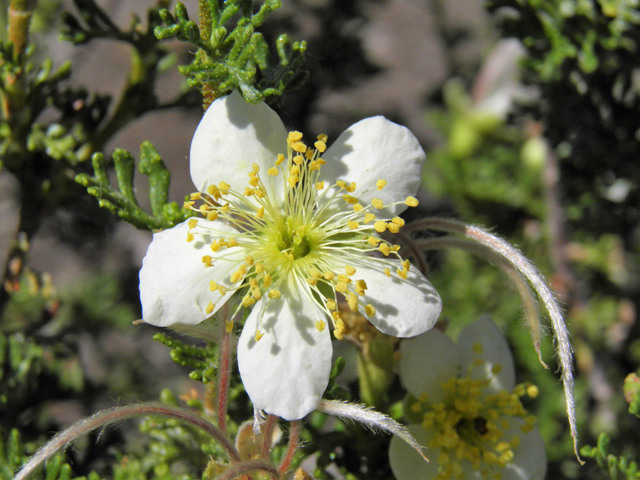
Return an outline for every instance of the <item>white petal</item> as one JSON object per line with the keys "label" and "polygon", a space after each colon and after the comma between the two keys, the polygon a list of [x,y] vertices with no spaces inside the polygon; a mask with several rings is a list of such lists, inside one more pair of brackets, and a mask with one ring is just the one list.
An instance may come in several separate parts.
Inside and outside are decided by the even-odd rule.
{"label": "white petal", "polygon": [[[389,121],[380,115],[362,120],[343,132],[323,156],[326,162],[321,171],[321,178],[332,184],[339,179],[356,183],[356,189],[353,194],[362,202],[368,203],[374,198],[379,198],[386,204],[399,201],[404,202],[407,196],[415,196],[422,179],[422,170],[425,160],[425,154],[415,136],[406,128]],[[381,215],[394,216],[408,208],[403,203],[380,211]],[[388,182],[382,191],[377,191],[376,182],[382,178]]]}
{"label": "white petal", "polygon": [[511,463],[506,466],[504,470],[502,480],[543,480],[546,473],[547,465],[546,452],[544,442],[537,428],[535,428],[527,434],[523,434],[519,427],[523,422],[519,419],[509,419],[511,426],[505,433],[505,438],[511,438],[516,435],[520,437],[520,443],[514,451],[514,457]]}
{"label": "white petal", "polygon": [[387,277],[383,270],[385,265],[373,258],[366,257],[348,262],[357,269],[353,280],[364,279],[367,285],[367,289],[364,296],[359,298],[365,305],[369,303],[376,309],[375,315],[367,319],[385,334],[397,337],[410,337],[421,334],[434,326],[442,310],[442,303],[440,297],[435,289],[427,279],[415,268],[411,268],[405,281],[396,274],[396,269],[402,267],[399,261],[392,261],[398,266],[391,269],[391,276]]}
{"label": "white petal", "polygon": [[[515,371],[513,359],[510,349],[505,337],[495,323],[487,315],[483,315],[478,321],[465,327],[458,338],[458,346],[460,350],[463,376],[467,369],[478,356],[486,362],[481,366],[471,368],[471,378],[476,379],[493,378],[487,389],[494,392],[501,390],[511,391],[515,385]],[[476,343],[482,344],[482,351],[480,355],[474,353],[473,348]],[[494,365],[500,365],[501,369],[497,376],[491,372]]]}
{"label": "white petal", "polygon": [[[435,477],[438,472],[438,466],[437,459],[438,451],[430,450],[425,451],[426,456],[432,461],[428,464],[414,449],[405,442],[399,438],[394,436],[391,440],[389,452],[389,460],[392,471],[397,480],[429,480]],[[408,430],[421,445],[425,446],[433,434],[426,431],[421,425],[408,425]]]}
{"label": "white petal", "polygon": [[[218,292],[211,292],[209,286],[211,279],[229,288],[229,275],[244,259],[244,254],[241,248],[223,249],[216,254],[208,248],[216,236],[207,232],[196,235],[195,241],[187,242],[188,222],[183,222],[173,228],[154,234],[140,271],[140,295],[142,307],[143,319],[148,323],[159,326],[166,326],[178,323],[187,324],[196,324],[205,320],[227,301],[230,294],[222,295]],[[217,232],[232,234],[238,233],[235,229],[221,222],[209,222],[199,218],[196,231],[203,231],[200,226],[215,228]],[[205,268],[201,258],[205,255],[210,255],[214,260],[215,267]],[[210,301],[217,306],[212,313],[206,313],[205,309]]]}
{"label": "white petal", "polygon": [[252,170],[252,166],[255,162],[261,169],[260,174],[267,187],[275,190],[267,193],[278,198],[282,197],[282,175],[271,177],[267,175],[267,169],[274,166],[278,153],[286,154],[286,143],[287,131],[277,114],[265,104],[251,105],[245,102],[239,93],[235,92],[213,102],[208,108],[193,137],[190,154],[190,169],[192,181],[199,191],[205,191],[207,186],[224,181],[237,191],[243,192],[248,185],[249,174]]}
{"label": "white petal", "polygon": [[428,396],[428,400],[433,403],[438,403],[444,400],[444,391],[441,384],[451,379],[458,377],[460,362],[458,348],[448,336],[439,330],[433,329],[419,336],[402,341],[400,347],[401,356],[400,365],[400,377],[403,385],[414,397],[418,397],[425,392]]}
{"label": "white petal", "polygon": [[[301,296],[297,289],[283,285],[279,287],[282,297],[269,303],[266,294],[254,307],[243,328],[238,347],[238,365],[244,386],[255,407],[288,420],[300,419],[316,408],[328,383],[331,366],[332,349],[330,333],[325,314],[315,303]],[[325,329],[321,332],[314,327],[317,319],[325,322]],[[265,335],[257,342],[254,337],[257,329]]]}

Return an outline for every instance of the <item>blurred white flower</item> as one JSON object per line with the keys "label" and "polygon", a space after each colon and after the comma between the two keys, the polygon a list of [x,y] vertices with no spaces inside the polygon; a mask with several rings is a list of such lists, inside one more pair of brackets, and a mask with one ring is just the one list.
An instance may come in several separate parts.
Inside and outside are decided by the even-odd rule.
{"label": "blurred white flower", "polygon": [[399,255],[399,247],[380,238],[382,232],[397,233],[405,222],[398,215],[409,206],[417,206],[414,196],[420,183],[425,155],[416,138],[406,129],[379,116],[362,120],[345,131],[327,151],[325,134],[308,147],[299,132],[287,132],[277,114],[266,105],[250,106],[236,93],[212,102],[196,131],[191,147],[190,172],[198,190],[185,205],[203,215],[154,235],[140,273],[140,287],[144,321],[155,325],[196,324],[206,320],[236,293],[239,306],[230,319],[243,307],[251,309],[238,342],[238,363],[244,386],[255,407],[288,420],[299,419],[316,408],[328,383],[332,353],[330,329],[339,340],[345,327],[337,307],[338,293],[344,297],[353,311],[362,311],[376,327],[386,334],[402,337],[419,335],[433,326],[441,310],[441,299],[426,278]]}
{"label": "blurred white flower", "polygon": [[401,379],[410,394],[406,401],[406,415],[413,424],[409,425],[409,431],[420,443],[429,449],[425,452],[432,462],[428,464],[413,450],[394,437],[391,442],[390,453],[391,467],[398,480],[448,479],[519,480],[543,480],[546,470],[546,455],[543,441],[535,425],[535,418],[527,413],[519,399],[525,395],[535,397],[538,392],[536,386],[524,384],[516,385],[513,360],[506,340],[496,325],[486,316],[462,330],[457,345],[442,332],[435,329],[401,343]]}

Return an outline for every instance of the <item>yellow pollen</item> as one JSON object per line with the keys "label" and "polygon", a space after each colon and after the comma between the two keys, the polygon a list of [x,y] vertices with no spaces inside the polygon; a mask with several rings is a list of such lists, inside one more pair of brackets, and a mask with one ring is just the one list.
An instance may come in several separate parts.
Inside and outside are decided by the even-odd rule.
{"label": "yellow pollen", "polygon": [[325,328],[325,324],[324,322],[320,320],[316,320],[315,322],[315,326],[317,330],[317,331],[322,332]]}
{"label": "yellow pollen", "polygon": [[252,166],[252,171],[257,174],[258,172],[259,174],[260,169],[259,165],[257,163],[253,163]]}
{"label": "yellow pollen", "polygon": [[381,241],[379,238],[371,236],[369,236],[367,240],[370,245],[374,247],[376,247]]}
{"label": "yellow pollen", "polygon": [[346,266],[345,267],[345,273],[350,276],[354,275],[356,273],[356,269],[353,267],[348,265]]}
{"label": "yellow pollen", "polygon": [[255,338],[256,342],[260,341],[260,340],[263,336],[263,332],[262,334],[259,330],[256,330]]}
{"label": "yellow pollen", "polygon": [[325,142],[318,140],[318,141],[314,143],[315,148],[321,153],[323,153],[325,150],[326,152],[326,146]]}
{"label": "yellow pollen", "polygon": [[357,199],[354,197],[350,195],[344,195],[343,198],[344,201],[349,204],[355,204],[357,203]]}
{"label": "yellow pollen", "polygon": [[206,190],[209,195],[213,196],[216,200],[220,198],[220,192],[217,186],[212,184],[213,185],[209,185]]}
{"label": "yellow pollen", "polygon": [[384,208],[384,204],[382,200],[377,198],[374,198],[371,202],[371,203],[375,208],[379,210]]}
{"label": "yellow pollen", "polygon": [[362,296],[367,289],[368,288],[366,283],[364,279],[360,279],[356,281],[356,291]]}
{"label": "yellow pollen", "polygon": [[312,276],[306,279],[307,284],[311,285],[313,286],[317,284],[317,278]]}
{"label": "yellow pollen", "polygon": [[196,202],[190,201],[185,201],[183,204],[183,208],[188,209],[192,207],[195,203]]}
{"label": "yellow pollen", "polygon": [[249,197],[255,194],[255,189],[247,187],[244,191],[243,194],[245,196]]}
{"label": "yellow pollen", "polygon": [[262,280],[264,286],[266,287],[270,287],[272,283],[272,277],[268,274],[264,274],[264,276]]}
{"label": "yellow pollen", "polygon": [[391,248],[393,252],[398,252],[400,249],[401,248],[400,245],[393,245]]}
{"label": "yellow pollen", "polygon": [[383,221],[376,221],[374,224],[374,228],[378,233],[382,233],[386,231],[387,227],[387,223]]}
{"label": "yellow pollen", "polygon": [[343,339],[344,325],[344,323],[339,312],[335,310],[332,314],[334,321],[335,330],[334,331],[334,335],[336,339],[341,340]]}
{"label": "yellow pollen", "polygon": [[342,180],[338,180],[336,183],[337,186],[341,189],[346,189],[346,182]]}
{"label": "yellow pollen", "polygon": [[387,181],[383,179],[381,179],[376,182],[376,184],[377,190],[380,191],[387,185]]}
{"label": "yellow pollen", "polygon": [[201,194],[200,192],[190,193],[190,200],[195,201],[200,199],[201,198]]}
{"label": "yellow pollen", "polygon": [[218,288],[217,288],[220,294],[224,295],[227,291],[227,290],[224,286],[220,285],[218,285]]}
{"label": "yellow pollen", "polygon": [[214,210],[213,210],[209,212],[208,211],[206,219],[209,221],[214,221],[218,219],[218,212]]}
{"label": "yellow pollen", "polygon": [[357,212],[355,213],[362,211],[364,207],[359,203],[357,203],[353,206],[354,212]]}
{"label": "yellow pollen", "polygon": [[263,198],[266,194],[266,192],[261,188],[256,188],[255,193],[256,197],[261,198]]}
{"label": "yellow pollen", "polygon": [[216,282],[212,280],[209,284],[210,291],[216,291],[218,287],[217,282]]}
{"label": "yellow pollen", "polygon": [[384,269],[384,272],[387,277],[390,277],[391,275],[390,269],[388,267]]}
{"label": "yellow pollen", "polygon": [[324,181],[320,181],[322,182],[318,182],[315,184],[315,188],[318,190],[320,190],[324,189]]}
{"label": "yellow pollen", "polygon": [[538,387],[534,385],[529,385],[527,388],[527,395],[532,398],[536,398],[538,396],[539,392]]}
{"label": "yellow pollen", "polygon": [[[299,155],[293,158],[293,161],[295,165],[294,168],[297,166],[298,167],[304,163],[304,157],[303,157]],[[299,172],[299,167],[298,170]]]}
{"label": "yellow pollen", "polygon": [[256,299],[252,297],[248,294],[243,297],[242,304],[246,309],[256,303]]}
{"label": "yellow pollen", "polygon": [[365,312],[366,315],[370,318],[374,316],[376,312],[376,309],[371,304],[367,304],[364,308]]}
{"label": "yellow pollen", "polygon": [[245,257],[245,261],[248,266],[252,266],[254,264],[254,260],[251,255],[246,255]]}
{"label": "yellow pollen", "polygon": [[275,165],[278,166],[284,162],[285,158],[286,157],[282,154],[278,154],[277,157]]}
{"label": "yellow pollen", "polygon": [[252,289],[257,287],[258,284],[256,279],[252,278],[249,281],[250,285],[252,288]]}
{"label": "yellow pollen", "polygon": [[207,314],[211,314],[213,311],[216,305],[211,302],[210,301],[205,309],[205,313]]}
{"label": "yellow pollen", "polygon": [[354,230],[358,228],[359,226],[358,222],[351,220],[350,219],[347,223],[349,228],[352,230]]}
{"label": "yellow pollen", "polygon": [[208,255],[206,255],[202,257],[202,262],[204,263],[205,267],[212,267],[213,265],[212,261],[212,257]]}
{"label": "yellow pollen", "polygon": [[328,140],[328,136],[325,134],[320,134],[317,136],[317,140],[324,142],[326,145],[326,143]]}
{"label": "yellow pollen", "polygon": [[297,152],[302,153],[306,152],[307,148],[307,146],[302,142],[297,142],[292,145],[291,146],[292,149]]}
{"label": "yellow pollen", "polygon": [[388,223],[387,224],[388,229],[391,233],[395,234],[399,233],[399,231],[400,227],[397,224],[390,222]]}
{"label": "yellow pollen", "polygon": [[194,229],[197,225],[197,219],[196,219],[193,218],[188,221],[188,225],[189,229]]}
{"label": "yellow pollen", "polygon": [[239,246],[238,242],[233,238],[230,238],[227,244],[227,247],[230,248]]}
{"label": "yellow pollen", "polygon": [[295,131],[290,131],[287,138],[287,143],[292,144],[302,139],[303,136],[301,132]]}
{"label": "yellow pollen", "polygon": [[364,223],[367,224],[371,222],[376,218],[375,214],[371,213],[366,213],[364,219]]}
{"label": "yellow pollen", "polygon": [[345,293],[349,290],[348,289],[347,283],[343,282],[338,282],[336,286],[335,285],[335,290],[341,293]]}
{"label": "yellow pollen", "polygon": [[226,320],[225,323],[227,333],[232,333],[234,325],[234,321],[232,320]]}
{"label": "yellow pollen", "polygon": [[401,218],[396,216],[391,221],[395,224],[401,227],[405,225],[405,221]]}
{"label": "yellow pollen", "polygon": [[352,193],[356,190],[356,184],[357,183],[353,182],[347,186],[346,187],[347,192]]}
{"label": "yellow pollen", "polygon": [[355,294],[351,293],[348,297],[348,299],[347,299],[349,307],[352,311],[357,312],[358,310],[358,303],[357,298]]}
{"label": "yellow pollen", "polygon": [[322,277],[324,275],[320,271],[314,268],[311,268],[310,271],[311,275],[316,278],[318,279]]}
{"label": "yellow pollen", "polygon": [[253,187],[257,187],[259,184],[259,178],[256,176],[255,176],[251,178],[250,179],[248,183]]}
{"label": "yellow pollen", "polygon": [[307,149],[305,153],[305,157],[309,160],[311,160],[315,154],[315,152],[311,149]]}
{"label": "yellow pollen", "polygon": [[332,299],[327,299],[326,305],[327,309],[331,311],[335,311],[336,309],[336,302]]}
{"label": "yellow pollen", "polygon": [[411,207],[417,207],[419,203],[417,199],[414,197],[410,196],[408,197],[407,197],[404,203],[408,206]]}
{"label": "yellow pollen", "polygon": [[351,279],[346,275],[342,274],[339,274],[338,277],[338,282],[343,282],[347,284],[351,283]]}
{"label": "yellow pollen", "polygon": [[219,241],[214,241],[210,246],[210,248],[213,252],[217,252],[221,247],[221,243],[220,245]]}
{"label": "yellow pollen", "polygon": [[272,167],[267,170],[267,174],[271,176],[278,176],[278,170],[276,167]]}
{"label": "yellow pollen", "polygon": [[407,271],[403,269],[404,270],[397,269],[397,273],[401,278],[406,279],[407,279]]}
{"label": "yellow pollen", "polygon": [[259,263],[255,263],[254,269],[255,267],[255,272],[258,274],[264,273],[264,267],[262,263],[258,262]]}
{"label": "yellow pollen", "polygon": [[186,240],[187,242],[191,242],[193,241],[195,237],[193,233],[191,232],[187,232],[187,236]]}
{"label": "yellow pollen", "polygon": [[275,289],[271,289],[268,293],[269,298],[273,299],[277,299],[281,298],[281,293],[279,290]]}
{"label": "yellow pollen", "polygon": [[410,268],[410,261],[407,259],[403,261],[402,264],[405,270],[406,269],[408,272]]}
{"label": "yellow pollen", "polygon": [[295,175],[297,176],[300,172],[300,168],[298,165],[294,165],[291,169],[290,171],[290,175]]}
{"label": "yellow pollen", "polygon": [[335,273],[331,271],[326,271],[324,274],[324,278],[328,281],[332,281],[335,276]]}
{"label": "yellow pollen", "polygon": [[291,175],[287,180],[288,183],[291,188],[295,187],[299,180],[299,177],[296,175]]}
{"label": "yellow pollen", "polygon": [[388,256],[389,255],[391,250],[389,245],[385,243],[381,243],[379,247],[380,252],[381,252],[386,256]]}
{"label": "yellow pollen", "polygon": [[221,192],[225,194],[227,194],[229,189],[231,188],[229,184],[223,181],[221,181],[220,183],[219,181],[218,187]]}
{"label": "yellow pollen", "polygon": [[261,220],[264,214],[264,207],[260,207],[256,213],[256,217]]}

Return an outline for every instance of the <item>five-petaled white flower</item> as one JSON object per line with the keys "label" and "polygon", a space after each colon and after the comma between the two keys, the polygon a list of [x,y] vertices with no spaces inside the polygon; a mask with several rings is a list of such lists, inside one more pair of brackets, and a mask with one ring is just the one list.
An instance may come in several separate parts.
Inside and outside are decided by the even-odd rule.
{"label": "five-petaled white flower", "polygon": [[430,282],[397,253],[400,247],[379,237],[385,230],[396,234],[405,222],[397,215],[408,207],[418,205],[414,195],[420,183],[425,155],[416,138],[406,129],[378,116],[354,124],[327,150],[325,135],[320,135],[311,148],[303,143],[300,132],[287,132],[277,114],[266,105],[248,106],[237,92],[211,103],[192,140],[190,173],[197,190],[184,205],[202,215],[154,235],[140,273],[140,290],[144,321],[155,325],[196,324],[209,318],[236,292],[239,311],[242,307],[251,308],[237,345],[239,370],[248,395],[256,408],[289,420],[301,418],[316,408],[328,383],[332,353],[330,329],[340,339],[345,328],[336,304],[344,296],[352,310],[363,312],[376,327],[390,335],[409,338],[432,328],[441,310],[441,300]]}
{"label": "five-petaled white flower", "polygon": [[543,440],[535,426],[535,418],[527,413],[519,399],[523,396],[537,397],[538,388],[530,384],[515,385],[515,370],[512,356],[505,338],[492,320],[485,316],[461,331],[457,345],[441,331],[434,329],[418,337],[406,340],[401,344],[400,377],[409,394],[405,402],[405,414],[412,423],[408,428],[417,441],[429,448],[427,452],[433,463],[428,464],[411,448],[396,438],[392,439],[389,453],[392,470],[398,480],[543,480],[547,464]]}

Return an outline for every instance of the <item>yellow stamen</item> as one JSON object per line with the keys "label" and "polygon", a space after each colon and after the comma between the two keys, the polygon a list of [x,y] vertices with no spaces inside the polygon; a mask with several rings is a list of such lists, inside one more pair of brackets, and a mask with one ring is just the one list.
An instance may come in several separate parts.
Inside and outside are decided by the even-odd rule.
{"label": "yellow stamen", "polygon": [[278,166],[284,162],[285,158],[286,157],[282,154],[278,154],[277,159],[275,165]]}
{"label": "yellow stamen", "polygon": [[213,311],[216,305],[211,302],[210,301],[205,309],[205,313],[207,314],[211,314]]}
{"label": "yellow stamen", "polygon": [[408,197],[407,197],[404,203],[408,206],[411,207],[417,207],[419,203],[417,199],[414,197],[410,196]]}
{"label": "yellow stamen", "polygon": [[262,333],[258,330],[256,330],[255,338],[256,342],[260,341],[260,339],[265,335]]}
{"label": "yellow stamen", "polygon": [[271,176],[277,176],[278,174],[278,170],[276,167],[272,167],[267,170],[267,174]]}
{"label": "yellow stamen", "polygon": [[387,184],[387,181],[383,179],[381,179],[376,182],[376,184],[377,190],[381,191]]}
{"label": "yellow stamen", "polygon": [[371,202],[371,203],[375,208],[379,210],[384,208],[384,204],[382,200],[377,198],[374,198]]}
{"label": "yellow stamen", "polygon": [[277,299],[281,298],[281,292],[276,289],[270,289],[268,293],[269,298],[273,299]]}
{"label": "yellow stamen", "polygon": [[386,231],[387,227],[387,223],[383,221],[376,221],[374,225],[374,229],[379,233],[382,233]]}
{"label": "yellow stamen", "polygon": [[374,308],[371,304],[367,304],[364,309],[367,316],[371,318],[372,317],[375,315],[376,311],[375,306]]}
{"label": "yellow stamen", "polygon": [[346,223],[348,223],[348,227],[353,230],[357,229],[359,226],[358,222],[351,220],[350,220]]}
{"label": "yellow stamen", "polygon": [[316,320],[315,322],[315,326],[318,331],[321,332],[325,329],[325,324],[324,322],[320,320]]}
{"label": "yellow stamen", "polygon": [[192,218],[188,221],[188,225],[189,229],[194,229],[197,225],[197,219],[193,218]]}
{"label": "yellow stamen", "polygon": [[375,214],[371,213],[366,213],[364,219],[364,223],[367,224],[371,222],[376,218]]}

